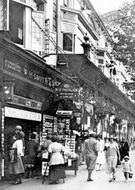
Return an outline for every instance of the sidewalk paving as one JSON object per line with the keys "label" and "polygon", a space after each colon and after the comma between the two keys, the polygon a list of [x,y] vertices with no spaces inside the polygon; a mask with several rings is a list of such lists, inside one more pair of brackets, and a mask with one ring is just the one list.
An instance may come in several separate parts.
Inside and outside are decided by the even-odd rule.
{"label": "sidewalk paving", "polygon": [[[116,181],[112,183],[109,183],[108,180],[108,174],[107,174],[105,169],[101,171],[94,171],[92,176],[94,180],[93,182],[87,182],[87,172],[86,167],[87,166],[83,165],[79,167],[79,170],[76,177],[74,174],[74,171],[66,171],[66,176],[65,183],[63,184],[51,185],[46,182],[43,184],[41,178],[37,179],[38,178],[27,179],[23,179],[23,183],[19,185],[16,185],[4,184],[0,186],[0,190],[43,190],[41,189],[50,190],[83,190],[87,189],[96,190],[102,189],[107,190],[120,190],[118,189],[127,190],[134,190],[135,188],[135,175],[133,177],[127,184],[124,181],[124,177],[123,175],[121,166],[120,165],[117,169],[116,177]],[[135,174],[135,151],[131,151],[130,153],[131,161],[133,172]]]}

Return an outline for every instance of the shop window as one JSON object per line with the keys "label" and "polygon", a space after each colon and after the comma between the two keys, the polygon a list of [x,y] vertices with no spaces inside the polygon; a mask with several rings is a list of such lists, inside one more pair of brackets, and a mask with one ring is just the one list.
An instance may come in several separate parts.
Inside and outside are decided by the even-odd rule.
{"label": "shop window", "polygon": [[69,33],[64,33],[63,36],[63,50],[72,52],[73,50],[73,34]]}

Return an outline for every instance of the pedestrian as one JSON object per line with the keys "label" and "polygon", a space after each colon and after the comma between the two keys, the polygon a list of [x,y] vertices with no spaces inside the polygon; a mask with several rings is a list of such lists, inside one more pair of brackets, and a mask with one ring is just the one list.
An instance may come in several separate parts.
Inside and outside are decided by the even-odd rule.
{"label": "pedestrian", "polygon": [[50,144],[48,149],[50,157],[49,166],[49,182],[55,184],[59,183],[59,180],[62,179],[63,179],[63,183],[64,182],[65,174],[64,163],[64,159],[63,155],[65,150],[63,145],[58,142],[58,137],[55,135],[53,135],[52,138],[52,143]]}
{"label": "pedestrian", "polygon": [[132,173],[131,164],[129,158],[129,156],[125,156],[122,162],[123,169],[125,180],[125,182],[128,182],[128,179],[132,177],[133,174]]}
{"label": "pedestrian", "polygon": [[103,167],[104,163],[105,165],[105,160],[104,145],[104,140],[102,139],[102,135],[98,135],[97,137],[97,141],[99,145],[99,150],[97,159],[96,164],[96,171],[100,171]]}
{"label": "pedestrian", "polygon": [[24,168],[22,158],[23,155],[24,157],[23,146],[23,142],[22,140],[24,136],[23,137],[23,133],[19,132],[19,134],[18,132],[15,138],[16,138],[16,139],[12,146],[10,153],[10,157],[9,170],[9,174],[13,175],[14,177],[14,185],[16,185],[22,183],[21,178],[22,174],[24,174]]}
{"label": "pedestrian", "polygon": [[121,143],[120,144],[120,148],[121,162],[125,156],[129,156],[129,147],[128,143],[126,139],[122,139]]}
{"label": "pedestrian", "polygon": [[35,161],[37,154],[39,145],[37,141],[36,140],[36,136],[33,132],[30,137],[30,139],[28,143],[26,144],[25,155],[26,153],[25,158],[26,174],[26,178],[33,177],[34,173],[35,165]]}
{"label": "pedestrian", "polygon": [[116,177],[115,175],[116,173],[117,157],[119,155],[119,151],[118,144],[114,142],[114,137],[112,136],[108,139],[110,140],[108,144],[106,144],[106,159],[108,168],[109,176],[110,174],[109,178],[109,182],[111,182],[115,181]]}
{"label": "pedestrian", "polygon": [[52,135],[48,134],[45,140],[41,146],[41,150],[45,151],[43,152],[48,152],[48,148],[49,146],[52,142],[51,138],[52,140]]}
{"label": "pedestrian", "polygon": [[98,154],[99,148],[98,144],[95,137],[95,132],[90,132],[89,134],[89,138],[84,141],[84,154],[86,161],[87,168],[88,172],[88,176],[87,181],[93,181],[93,179],[91,178],[93,170],[95,169],[96,162]]}
{"label": "pedestrian", "polygon": [[[22,137],[22,139],[21,139],[23,143],[23,151],[25,151],[25,139],[24,141],[25,134],[22,130],[22,126],[18,125],[15,127],[15,133],[14,137],[17,138],[15,137],[19,134],[17,133],[21,133]],[[22,156],[22,159],[24,165],[24,156]]]}

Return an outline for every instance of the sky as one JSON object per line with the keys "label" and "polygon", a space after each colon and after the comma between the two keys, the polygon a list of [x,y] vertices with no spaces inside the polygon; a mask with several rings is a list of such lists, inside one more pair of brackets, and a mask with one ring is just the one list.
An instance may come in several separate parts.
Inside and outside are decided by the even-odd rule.
{"label": "sky", "polygon": [[119,8],[125,1],[128,2],[132,2],[132,0],[90,0],[90,1],[95,9],[97,13],[101,14],[111,11],[119,9]]}

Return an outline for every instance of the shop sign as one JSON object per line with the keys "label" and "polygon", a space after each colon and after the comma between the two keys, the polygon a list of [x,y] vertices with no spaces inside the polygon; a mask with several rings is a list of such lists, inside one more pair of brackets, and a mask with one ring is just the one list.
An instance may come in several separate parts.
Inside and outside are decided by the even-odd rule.
{"label": "shop sign", "polygon": [[43,114],[43,126],[41,140],[41,144],[44,143],[46,138],[48,134],[52,134],[53,132],[57,132],[57,118],[52,116]]}
{"label": "shop sign", "polygon": [[60,86],[55,88],[56,96],[58,96],[60,100],[61,99],[73,99],[73,100],[77,99],[78,95],[78,88],[75,87],[69,84],[61,84]]}
{"label": "shop sign", "polygon": [[56,113],[56,115],[63,116],[71,116],[72,115],[72,111],[70,111],[58,110]]}
{"label": "shop sign", "polygon": [[[22,63],[21,65],[21,59],[20,62],[18,57],[18,60],[14,60],[12,61],[6,58],[4,62],[5,69],[8,70],[9,70],[18,74],[24,77],[29,79],[30,80],[35,81],[43,85],[47,86],[51,88],[54,88],[55,84],[55,80],[51,77],[52,76],[48,74],[42,69],[41,69],[38,67]],[[10,58],[11,60],[11,57]]]}
{"label": "shop sign", "polygon": [[9,107],[5,107],[5,117],[8,117],[15,118],[28,120],[37,121],[41,122],[41,115],[40,113],[32,112],[24,110],[13,108]]}
{"label": "shop sign", "polygon": [[21,106],[27,107],[32,109],[41,110],[42,104],[42,103],[37,101],[22,97],[15,95],[13,95],[13,97],[12,102],[9,102],[9,103]]}

